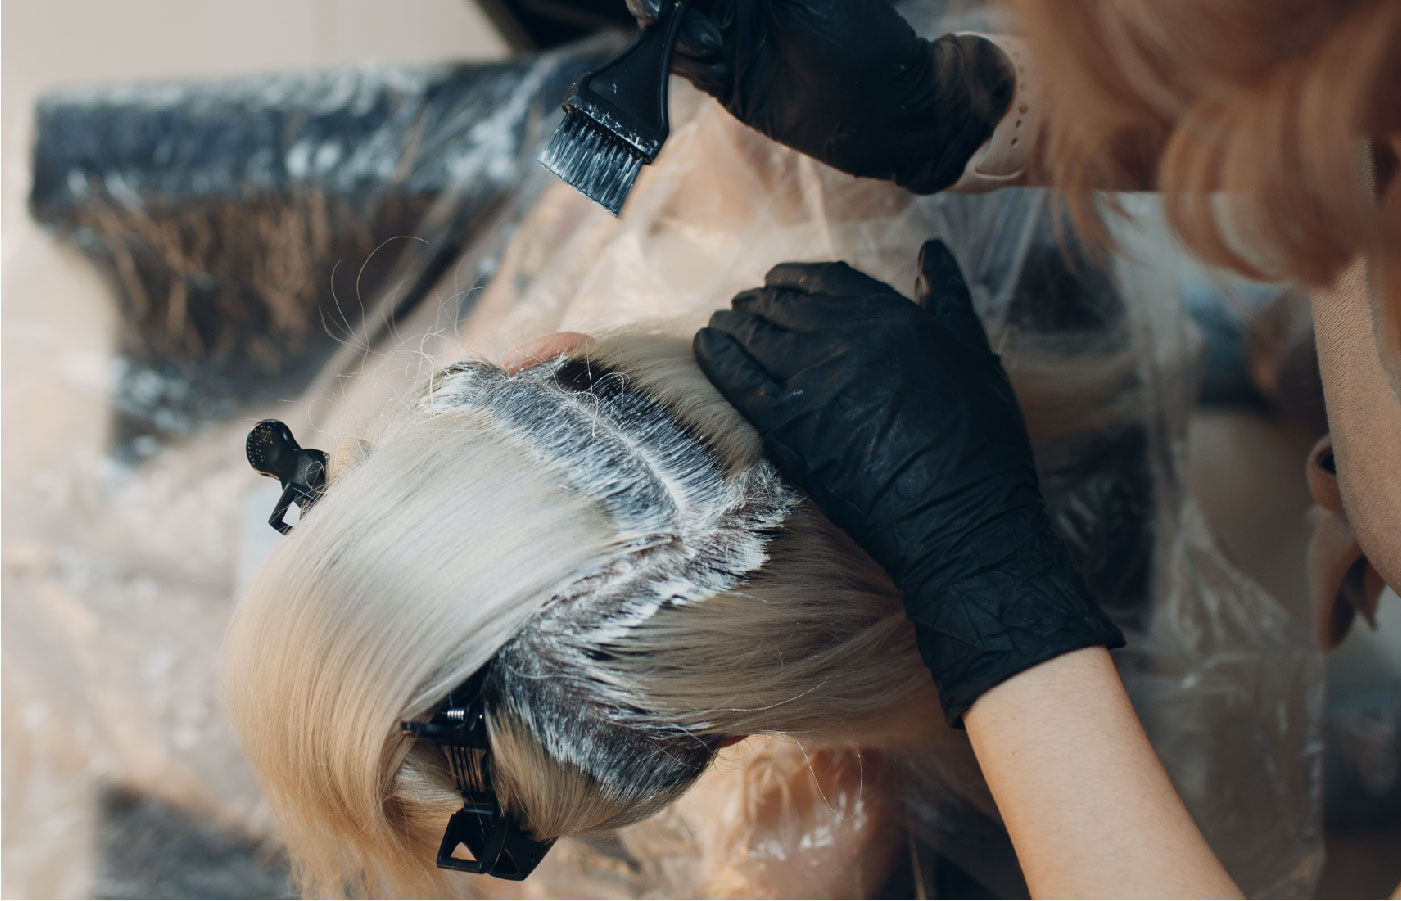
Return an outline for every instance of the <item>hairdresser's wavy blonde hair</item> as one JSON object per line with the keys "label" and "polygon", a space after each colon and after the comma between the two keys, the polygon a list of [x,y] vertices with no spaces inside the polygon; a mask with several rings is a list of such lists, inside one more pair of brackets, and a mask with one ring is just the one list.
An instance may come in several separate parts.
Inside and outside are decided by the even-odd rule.
{"label": "hairdresser's wavy blonde hair", "polygon": [[1363,146],[1378,144],[1385,176],[1401,128],[1401,3],[1391,0],[1173,0],[1135,2],[1005,0],[1044,72],[1047,132],[1041,137],[1042,162],[1052,184],[1068,190],[1082,235],[1095,225],[1087,194],[1096,189],[1151,184],[1163,192],[1170,221],[1191,250],[1202,258],[1259,277],[1325,286],[1360,252],[1393,263],[1401,262],[1401,181],[1394,178],[1378,204],[1362,176]]}
{"label": "hairdresser's wavy blonde hair", "polygon": [[307,894],[442,895],[455,891],[432,862],[447,819],[460,803],[438,750],[400,735],[399,721],[425,717],[481,666],[493,667],[488,719],[500,802],[537,837],[550,838],[613,828],[642,819],[687,790],[724,738],[766,731],[798,732],[815,744],[852,738],[893,746],[938,716],[929,676],[920,664],[898,595],[880,571],[848,539],[776,479],[752,430],[701,376],[685,340],[622,336],[590,342],[562,359],[511,376],[488,364],[462,363],[442,371],[358,463],[334,474],[327,494],[277,547],[236,611],[228,641],[228,691],[236,729],[262,777]]}

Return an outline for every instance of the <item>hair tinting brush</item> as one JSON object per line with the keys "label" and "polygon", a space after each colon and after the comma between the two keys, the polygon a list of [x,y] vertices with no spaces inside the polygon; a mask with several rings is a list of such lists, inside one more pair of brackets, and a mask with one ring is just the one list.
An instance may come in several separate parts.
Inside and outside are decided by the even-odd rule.
{"label": "hair tinting brush", "polygon": [[563,106],[567,114],[538,160],[551,172],[617,216],[643,165],[653,162],[668,134],[668,77],[679,30],[689,0],[677,0],[623,53],[606,63],[579,76],[568,91]]}

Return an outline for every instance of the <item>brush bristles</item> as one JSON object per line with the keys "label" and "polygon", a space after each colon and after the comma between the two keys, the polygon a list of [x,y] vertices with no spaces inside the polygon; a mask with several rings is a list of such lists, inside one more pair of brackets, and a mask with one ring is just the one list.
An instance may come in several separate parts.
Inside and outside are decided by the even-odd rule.
{"label": "brush bristles", "polygon": [[538,160],[557,176],[617,216],[639,173],[643,162],[642,153],[581,113],[569,111]]}

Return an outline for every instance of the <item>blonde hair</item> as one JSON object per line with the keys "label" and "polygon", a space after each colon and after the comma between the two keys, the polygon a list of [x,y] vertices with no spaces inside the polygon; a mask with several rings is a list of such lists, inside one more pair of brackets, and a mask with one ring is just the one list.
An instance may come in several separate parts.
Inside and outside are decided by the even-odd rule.
{"label": "blonde hair", "polygon": [[399,734],[400,720],[423,718],[471,674],[488,667],[487,716],[499,801],[536,838],[551,838],[619,827],[646,817],[684,792],[708,765],[721,739],[766,731],[801,733],[814,742],[860,737],[869,744],[897,745],[940,716],[898,595],[884,575],[841,533],[783,484],[763,457],[757,436],[699,373],[686,341],[638,335],[592,341],[567,356],[513,375],[489,364],[463,361],[437,374],[362,460],[334,473],[327,494],[270,556],[234,615],[227,646],[229,700],[236,728],[265,785],[307,894],[443,895],[454,891],[432,861],[446,821],[461,802],[437,748]]}
{"label": "blonde hair", "polygon": [[1104,233],[1088,197],[1093,189],[1142,186],[1146,178],[1163,195],[1170,223],[1196,256],[1255,277],[1290,280],[1316,287],[1330,284],[1359,253],[1395,263],[1401,256],[1401,185],[1394,178],[1378,204],[1363,175],[1364,146],[1401,133],[1401,53],[1401,5],[1392,0],[1337,0],[1328,3],[1268,0],[1182,0],[1130,3],[1006,0],[1042,69],[1047,113],[1040,154],[1051,183],[1072,193],[1072,209],[1082,235]]}

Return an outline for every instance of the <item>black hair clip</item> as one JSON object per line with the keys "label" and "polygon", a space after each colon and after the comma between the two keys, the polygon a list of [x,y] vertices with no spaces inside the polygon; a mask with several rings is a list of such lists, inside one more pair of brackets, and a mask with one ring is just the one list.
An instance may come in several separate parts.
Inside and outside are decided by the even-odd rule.
{"label": "black hair clip", "polygon": [[[447,756],[455,786],[463,798],[463,807],[449,819],[436,859],[437,867],[489,875],[516,882],[526,879],[554,844],[554,840],[539,841],[526,834],[515,820],[501,811],[491,780],[489,757],[490,753],[482,693],[483,674],[481,670],[449,695],[444,707],[427,722],[401,722],[402,732],[436,742]],[[472,859],[453,857],[458,846],[465,846]]]}
{"label": "black hair clip", "polygon": [[270,524],[284,535],[293,528],[284,521],[285,513],[294,502],[303,516],[324,491],[326,482],[328,457],[324,452],[316,449],[304,449],[297,443],[288,427],[280,420],[262,420],[249,432],[246,443],[247,458],[251,466],[262,475],[278,478],[284,490],[269,520]]}

